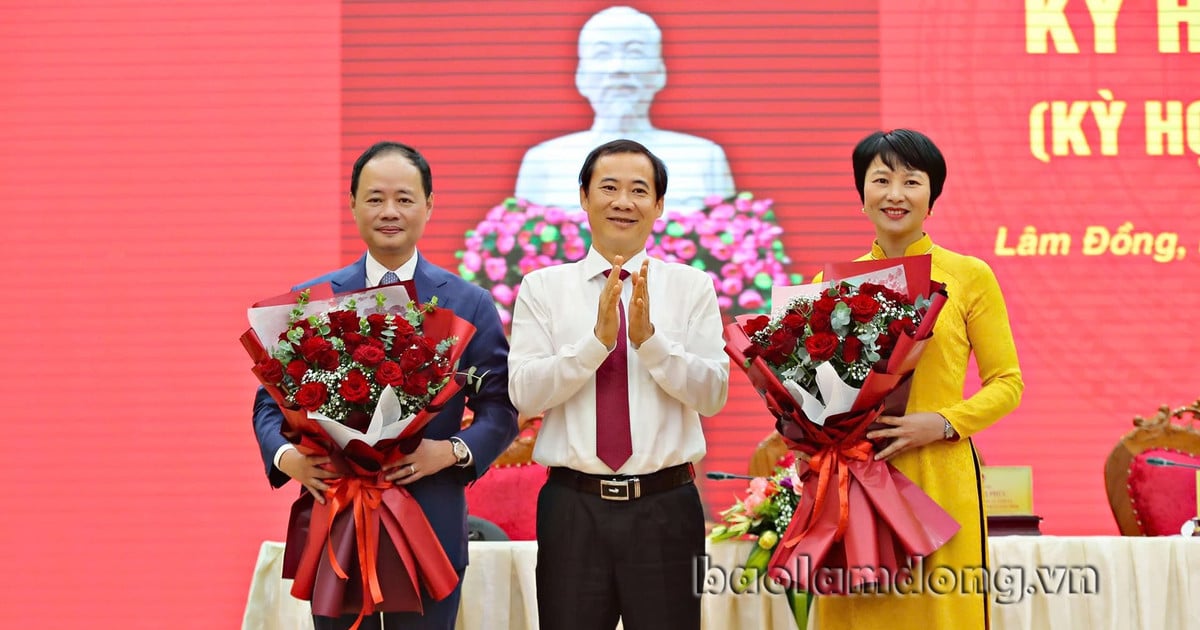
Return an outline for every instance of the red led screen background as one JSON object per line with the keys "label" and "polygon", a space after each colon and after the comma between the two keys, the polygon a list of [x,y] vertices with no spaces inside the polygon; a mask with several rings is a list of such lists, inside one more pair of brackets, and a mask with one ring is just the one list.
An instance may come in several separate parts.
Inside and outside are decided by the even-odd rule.
{"label": "red led screen background", "polygon": [[[260,541],[281,539],[292,491],[267,488],[249,425],[252,378],[237,342],[248,303],[354,259],[361,252],[346,211],[346,177],[353,157],[377,138],[399,139],[421,147],[434,167],[438,201],[421,252],[452,269],[465,232],[512,192],[522,154],[533,144],[589,126],[591,109],[574,88],[575,44],[581,24],[605,2],[200,2],[14,0],[0,4],[0,223],[8,305],[0,333],[9,360],[0,363],[6,449],[0,626],[87,624],[92,627],[237,627]],[[810,276],[822,261],[855,257],[871,240],[851,179],[848,153],[857,139],[872,129],[908,126],[930,133],[947,155],[951,174],[928,228],[939,244],[989,261],[1004,287],[1027,385],[1022,407],[975,440],[987,463],[1034,466],[1035,506],[1051,534],[1115,534],[1102,483],[1103,459],[1135,415],[1200,397],[1200,383],[1187,367],[1200,346],[1190,326],[1199,303],[1200,227],[1194,200],[1200,193],[1200,10],[1127,0],[1117,13],[1090,13],[1085,3],[927,2],[774,3],[642,2],[663,32],[668,81],[650,111],[657,127],[706,137],[724,147],[738,189],[774,200],[795,272]],[[729,406],[705,425],[711,450],[703,468],[740,472],[771,423],[736,372]],[[705,495],[712,512],[724,506],[739,488],[709,483]]]}

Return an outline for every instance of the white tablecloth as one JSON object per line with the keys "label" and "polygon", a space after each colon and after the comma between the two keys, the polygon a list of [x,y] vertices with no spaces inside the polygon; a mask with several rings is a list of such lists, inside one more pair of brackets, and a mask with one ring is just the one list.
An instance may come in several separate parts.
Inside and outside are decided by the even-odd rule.
{"label": "white tablecloth", "polygon": [[[1200,538],[1177,538],[1011,536],[992,538],[993,624],[995,630],[1078,628],[1092,630],[1200,630]],[[535,579],[536,542],[472,542],[457,627],[468,630],[537,630]],[[261,548],[244,616],[244,630],[307,630],[312,628],[308,603],[290,597],[291,581],[280,578],[283,544],[266,541]],[[716,630],[749,629],[794,630],[785,597],[758,588],[753,594],[707,594],[702,597],[704,628]],[[731,570],[746,558],[748,543],[709,544],[710,566]]]}

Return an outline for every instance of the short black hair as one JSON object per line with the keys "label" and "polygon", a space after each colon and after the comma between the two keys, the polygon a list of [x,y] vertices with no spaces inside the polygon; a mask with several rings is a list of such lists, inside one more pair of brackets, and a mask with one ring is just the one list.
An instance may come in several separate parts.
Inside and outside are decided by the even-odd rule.
{"label": "short black hair", "polygon": [[872,133],[859,142],[855,148],[852,157],[856,186],[861,200],[865,201],[864,183],[867,170],[875,158],[879,157],[882,162],[894,170],[899,166],[926,173],[930,181],[930,209],[941,194],[946,177],[946,165],[943,155],[930,138],[919,132],[906,129],[897,129],[886,132],[880,131]]}
{"label": "short black hair", "polygon": [[656,201],[663,199],[667,188],[668,178],[666,164],[643,145],[635,141],[627,139],[619,139],[611,141],[593,149],[586,158],[579,174],[579,186],[585,193],[590,183],[596,162],[601,157],[614,154],[633,153],[645,155],[650,161],[653,167]]}
{"label": "short black hair", "polygon": [[402,155],[420,171],[426,200],[433,193],[431,169],[428,163],[419,151],[405,144],[389,141],[380,141],[368,148],[358,157],[353,166],[350,185],[350,192],[352,197],[356,196],[362,169],[371,160],[383,154],[397,153]]}

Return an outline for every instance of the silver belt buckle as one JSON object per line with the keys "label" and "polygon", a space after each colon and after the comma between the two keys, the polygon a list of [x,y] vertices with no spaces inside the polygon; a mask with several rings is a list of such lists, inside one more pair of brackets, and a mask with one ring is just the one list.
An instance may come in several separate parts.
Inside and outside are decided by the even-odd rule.
{"label": "silver belt buckle", "polygon": [[640,481],[637,477],[624,480],[600,480],[601,490],[601,497],[606,500],[619,501],[625,501],[640,498],[641,494]]}

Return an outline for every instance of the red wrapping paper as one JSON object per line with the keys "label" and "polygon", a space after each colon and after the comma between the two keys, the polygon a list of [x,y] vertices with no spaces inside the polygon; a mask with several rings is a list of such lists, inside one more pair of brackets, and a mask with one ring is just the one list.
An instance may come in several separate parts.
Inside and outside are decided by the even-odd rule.
{"label": "red wrapping paper", "polygon": [[886,587],[905,577],[914,558],[934,553],[958,531],[959,524],[915,484],[887,462],[873,460],[877,449],[864,436],[879,415],[903,415],[912,372],[927,342],[946,298],[943,285],[929,281],[926,271],[922,293],[931,297],[931,304],[914,336],[900,336],[890,358],[877,365],[866,379],[850,411],[828,417],[823,427],[811,422],[761,357],[746,358],[752,342],[743,327],[754,315],[741,315],[725,328],[726,352],[734,363],[742,367],[776,419],[776,428],[790,448],[809,457],[807,462],[797,457],[797,470],[803,484],[801,500],[768,565],[768,574],[787,586],[828,596]]}
{"label": "red wrapping paper", "polygon": [[[285,394],[262,377],[257,368],[251,369],[279,406],[285,418],[284,436],[306,455],[330,456],[330,467],[342,476],[330,482],[325,504],[318,503],[306,492],[293,504],[286,542],[283,577],[294,579],[292,595],[310,602],[315,615],[334,616],[357,613],[361,617],[376,612],[422,612],[421,585],[435,601],[447,597],[458,584],[458,576],[420,506],[407,489],[384,480],[383,467],[412,452],[422,439],[425,427],[462,387],[462,378],[452,378],[399,436],[370,445],[353,440],[342,450],[303,410],[288,407]],[[446,357],[456,366],[476,328],[447,309],[440,308],[425,315],[421,334],[432,339],[458,338]],[[255,364],[269,355],[254,330],[247,330],[240,340]]]}

